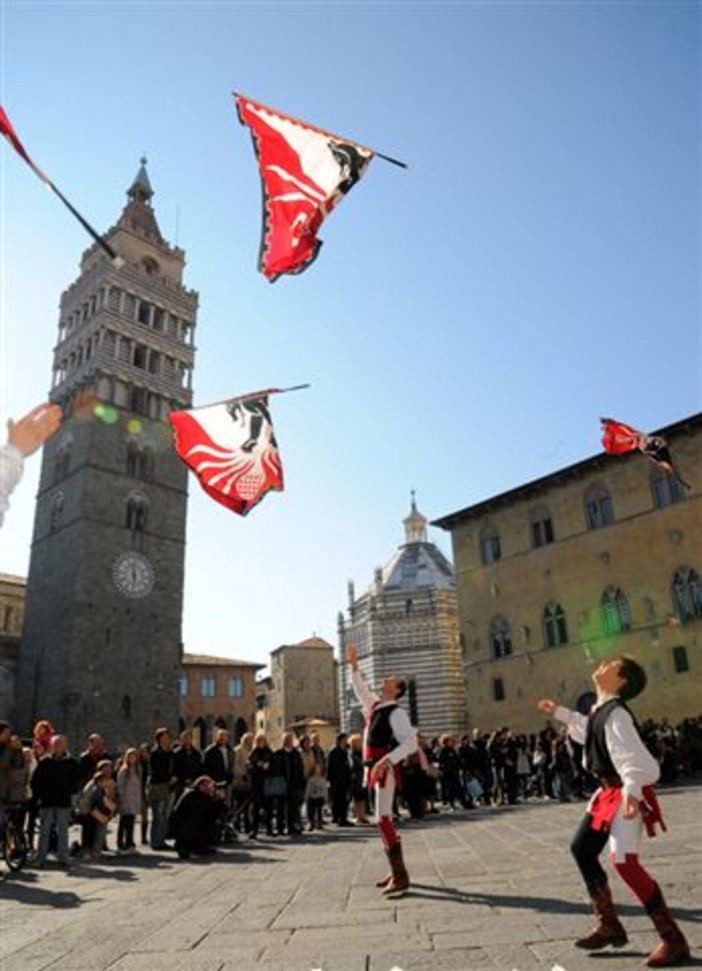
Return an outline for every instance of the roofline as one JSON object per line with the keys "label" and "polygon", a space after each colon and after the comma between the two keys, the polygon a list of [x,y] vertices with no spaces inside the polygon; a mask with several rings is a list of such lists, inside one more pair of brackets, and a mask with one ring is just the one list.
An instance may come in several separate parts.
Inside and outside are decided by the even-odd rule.
{"label": "roofline", "polygon": [[[603,451],[581,461],[523,484],[478,503],[449,514],[432,521],[431,525],[449,531],[462,522],[478,518],[486,513],[507,505],[518,499],[525,499],[565,480],[579,477],[586,471],[599,468],[607,464],[619,462],[627,456],[611,455]],[[669,437],[692,431],[702,424],[702,411],[650,433],[656,436]]]}
{"label": "roofline", "polygon": [[260,671],[268,665],[236,659],[224,658],[220,658],[204,655],[205,656],[183,653],[181,664],[185,665],[217,667],[249,667]]}
{"label": "roofline", "polygon": [[329,649],[334,650],[334,646],[321,637],[319,640],[325,643],[312,645],[307,642],[301,642],[293,644],[284,644],[271,651],[271,655],[277,654],[284,650],[297,648],[305,650],[310,650]]}

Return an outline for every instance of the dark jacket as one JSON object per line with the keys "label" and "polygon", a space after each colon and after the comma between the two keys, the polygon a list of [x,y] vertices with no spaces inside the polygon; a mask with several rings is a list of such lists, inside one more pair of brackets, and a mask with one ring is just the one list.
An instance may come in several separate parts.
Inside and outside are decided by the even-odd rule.
{"label": "dark jacket", "polygon": [[67,755],[59,758],[48,756],[40,760],[31,778],[31,787],[33,796],[41,807],[62,808],[71,808],[72,796],[78,792],[80,785],[80,767],[78,762],[74,757]]}
{"label": "dark jacket", "polygon": [[252,789],[255,794],[262,795],[264,786],[264,781],[269,771],[273,753],[269,746],[254,746],[248,760],[252,783]]}
{"label": "dark jacket", "polygon": [[152,786],[162,784],[169,783],[175,775],[174,766],[174,753],[170,750],[165,750],[159,746],[155,746],[151,749],[149,764],[149,781]]}
{"label": "dark jacket", "polygon": [[176,803],[170,822],[170,829],[178,849],[196,849],[211,846],[216,842],[216,823],[218,815],[218,807],[214,798],[196,789],[187,788]]}
{"label": "dark jacket", "polygon": [[173,751],[174,773],[177,779],[179,787],[183,788],[191,783],[196,779],[203,774],[203,758],[201,753],[197,748],[191,747],[180,746]]}
{"label": "dark jacket", "polygon": [[288,796],[299,795],[304,792],[305,785],[304,766],[300,752],[296,749],[290,749],[280,748],[273,753],[269,775],[285,777]]}
{"label": "dark jacket", "polygon": [[226,768],[223,754],[220,746],[214,744],[205,749],[203,764],[205,774],[210,776],[216,782],[223,782],[229,784],[233,779],[233,770],[234,752],[230,745],[226,745],[227,757],[227,763]]}
{"label": "dark jacket", "polygon": [[351,786],[351,764],[348,750],[339,746],[335,746],[328,752],[327,765],[327,780],[332,787],[342,789],[350,790]]}

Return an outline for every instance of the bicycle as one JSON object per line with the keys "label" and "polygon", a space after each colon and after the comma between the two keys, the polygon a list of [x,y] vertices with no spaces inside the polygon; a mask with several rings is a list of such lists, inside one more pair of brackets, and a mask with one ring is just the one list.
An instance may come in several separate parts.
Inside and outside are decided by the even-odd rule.
{"label": "bicycle", "polygon": [[22,823],[21,807],[15,806],[5,806],[5,818],[1,841],[2,857],[11,872],[19,872],[27,861],[28,853],[28,846]]}

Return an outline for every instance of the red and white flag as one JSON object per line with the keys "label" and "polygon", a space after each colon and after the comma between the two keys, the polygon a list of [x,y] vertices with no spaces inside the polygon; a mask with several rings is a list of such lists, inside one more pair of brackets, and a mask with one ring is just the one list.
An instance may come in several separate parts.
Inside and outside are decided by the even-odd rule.
{"label": "red and white flag", "polygon": [[283,471],[268,405],[268,396],[278,389],[272,389],[197,408],[170,412],[168,417],[175,431],[175,447],[180,457],[197,476],[203,489],[218,502],[241,515],[246,515],[270,490],[283,491]]}
{"label": "red and white flag", "polygon": [[676,468],[665,439],[656,435],[649,435],[623,423],[610,418],[601,418],[602,433],[602,442],[604,449],[607,453],[621,455],[636,450],[640,451],[658,465],[662,470],[676,478],[686,488],[690,488],[689,484],[682,479]]}
{"label": "red and white flag", "polygon": [[262,184],[264,209],[259,268],[271,283],[281,275],[301,273],[314,260],[322,244],[316,236],[323,221],[362,176],[375,153],[371,149],[322,130],[235,93],[236,106],[240,121],[250,129],[258,159]]}

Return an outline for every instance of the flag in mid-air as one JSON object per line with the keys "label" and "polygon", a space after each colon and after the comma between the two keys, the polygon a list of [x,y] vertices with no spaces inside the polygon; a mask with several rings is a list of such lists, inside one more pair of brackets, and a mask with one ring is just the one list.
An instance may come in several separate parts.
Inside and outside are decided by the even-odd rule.
{"label": "flag in mid-air", "polygon": [[0,105],[0,133],[34,172],[42,182],[52,190],[95,241],[107,254],[116,266],[122,266],[123,260],[106,241],[70,203],[53,182],[31,158],[18,137],[3,108]]}
{"label": "flag in mid-air", "polygon": [[268,405],[268,397],[275,389],[235,398],[215,404],[192,409],[170,412],[168,417],[175,431],[175,446],[180,457],[197,476],[203,489],[218,502],[241,515],[246,515],[270,490],[283,491],[283,471]]}
{"label": "flag in mid-air", "polygon": [[317,235],[322,222],[361,177],[375,153],[371,149],[329,133],[237,94],[235,100],[240,122],[250,128],[259,163],[263,195],[263,225],[258,267],[271,283],[281,275],[301,273],[314,260],[322,244]]}
{"label": "flag in mid-air", "polygon": [[625,454],[637,449],[647,456],[666,472],[675,476],[685,487],[689,488],[688,484],[681,479],[675,467],[665,439],[659,436],[649,435],[625,424],[609,418],[601,418],[602,432],[602,444],[605,451],[611,454]]}

